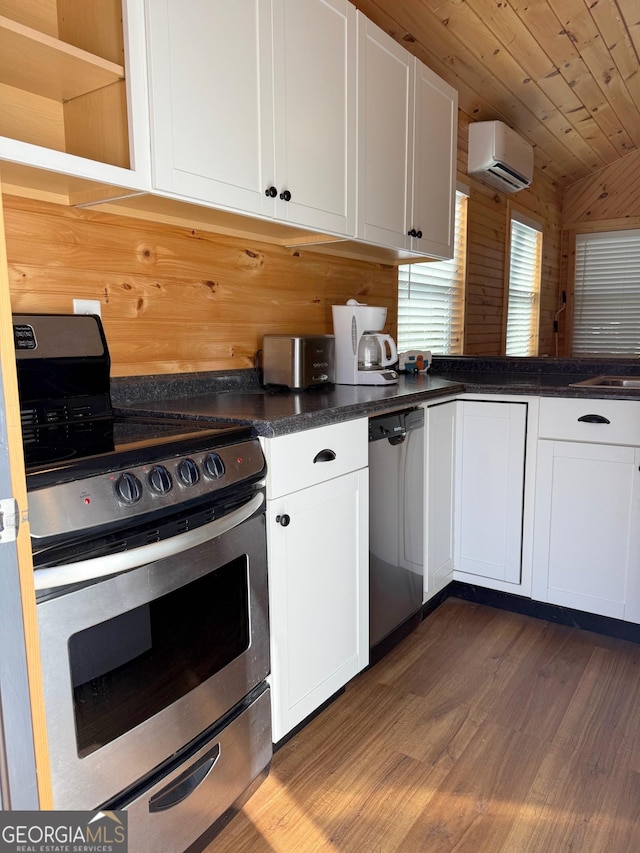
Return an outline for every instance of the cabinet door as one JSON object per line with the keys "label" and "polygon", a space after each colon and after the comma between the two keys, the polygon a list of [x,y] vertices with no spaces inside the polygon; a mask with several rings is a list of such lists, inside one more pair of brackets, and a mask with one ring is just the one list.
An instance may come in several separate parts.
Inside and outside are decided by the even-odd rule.
{"label": "cabinet door", "polygon": [[426,451],[426,544],[424,600],[430,598],[447,584],[452,578],[454,563],[454,505],[456,401],[427,407],[425,429]]}
{"label": "cabinet door", "polygon": [[612,445],[540,440],[539,444],[536,481],[533,598],[611,617],[640,621],[638,588],[640,557],[638,530],[640,519],[640,491],[638,487],[640,452],[637,448]]}
{"label": "cabinet door", "polygon": [[[355,8],[345,0],[274,0],[274,64],[276,173],[274,183],[278,190],[276,217],[284,221],[351,236],[355,234],[356,77],[357,40]],[[287,191],[291,197],[288,202],[280,196]]]}
{"label": "cabinet door", "polygon": [[271,3],[267,0],[146,0],[151,119],[153,183],[156,188],[190,198],[248,212],[272,214],[275,202],[264,193],[273,180],[273,128]]}
{"label": "cabinet door", "polygon": [[405,249],[410,247],[409,228],[410,199],[409,188],[412,183],[412,159],[414,82],[413,69],[416,61],[403,47],[365,17],[358,15],[359,32],[358,123],[359,134],[358,151],[358,219],[357,236],[371,243]]}
{"label": "cabinet door", "polygon": [[527,403],[514,403],[461,401],[459,414],[456,446],[456,571],[516,584],[520,582],[522,539],[525,449]]}
{"label": "cabinet door", "polygon": [[[268,502],[267,515],[272,669],[273,735],[275,743],[316,709],[368,664],[368,471],[363,469]],[[285,515],[289,517],[286,527],[280,523]]]}
{"label": "cabinet door", "polygon": [[457,92],[418,60],[416,64],[415,99],[415,133],[413,173],[411,230],[422,233],[423,237],[412,239],[410,248],[437,258],[449,259],[453,256],[457,135]]}

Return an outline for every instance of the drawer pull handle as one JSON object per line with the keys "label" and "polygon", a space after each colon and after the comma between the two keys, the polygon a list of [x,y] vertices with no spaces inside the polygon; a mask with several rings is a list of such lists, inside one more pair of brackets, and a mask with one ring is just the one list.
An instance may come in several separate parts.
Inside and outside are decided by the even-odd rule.
{"label": "drawer pull handle", "polygon": [[594,423],[610,424],[610,421],[605,417],[600,415],[594,414],[589,414],[579,417],[578,420],[580,422],[590,423]]}
{"label": "drawer pull handle", "polygon": [[148,806],[151,813],[167,810],[177,805],[188,797],[207,777],[217,762],[220,756],[220,745],[216,743],[213,748],[189,768],[163,789],[151,797]]}
{"label": "drawer pull handle", "polygon": [[313,464],[320,462],[328,462],[332,461],[336,459],[336,454],[333,450],[329,449],[324,449],[317,453],[313,460]]}
{"label": "drawer pull handle", "polygon": [[288,526],[290,523],[290,516],[287,514],[283,514],[281,515],[277,515],[275,519],[276,523],[277,523],[284,527]]}

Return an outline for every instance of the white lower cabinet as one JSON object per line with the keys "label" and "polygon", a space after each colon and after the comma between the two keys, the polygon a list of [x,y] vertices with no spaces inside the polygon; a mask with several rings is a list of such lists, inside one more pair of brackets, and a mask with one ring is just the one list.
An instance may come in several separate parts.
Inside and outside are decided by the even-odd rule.
{"label": "white lower cabinet", "polygon": [[639,441],[640,401],[558,398],[542,398],[540,404],[536,477],[532,594],[535,599],[592,613],[640,623],[640,456]]}
{"label": "white lower cabinet", "polygon": [[278,742],[367,665],[369,657],[367,420],[363,419],[263,441],[268,470],[267,533],[268,543],[273,741]]}
{"label": "white lower cabinet", "polygon": [[530,449],[527,445],[527,421],[534,402],[530,398],[521,401],[456,399],[426,406],[425,452],[426,514],[424,601],[431,598],[453,580],[524,594],[529,594],[531,525],[528,510],[532,500],[526,491],[530,478],[525,478],[525,466]]}
{"label": "white lower cabinet", "polygon": [[539,441],[535,514],[533,598],[593,613],[640,623],[640,451],[637,447],[564,441],[543,440]]}
{"label": "white lower cabinet", "polygon": [[425,407],[425,438],[426,498],[424,601],[431,598],[452,580],[454,565],[454,512],[455,458],[455,436],[457,401],[447,402]]}
{"label": "white lower cabinet", "polygon": [[455,565],[457,579],[472,581],[475,577],[517,584],[521,582],[527,402],[459,401],[456,449]]}

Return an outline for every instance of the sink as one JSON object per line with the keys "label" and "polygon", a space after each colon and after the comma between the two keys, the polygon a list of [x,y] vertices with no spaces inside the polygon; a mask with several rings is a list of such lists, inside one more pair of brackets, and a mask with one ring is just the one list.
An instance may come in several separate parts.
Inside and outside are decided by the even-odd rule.
{"label": "sink", "polygon": [[640,377],[628,376],[617,376],[601,375],[570,384],[573,387],[615,388],[626,389],[640,389]]}

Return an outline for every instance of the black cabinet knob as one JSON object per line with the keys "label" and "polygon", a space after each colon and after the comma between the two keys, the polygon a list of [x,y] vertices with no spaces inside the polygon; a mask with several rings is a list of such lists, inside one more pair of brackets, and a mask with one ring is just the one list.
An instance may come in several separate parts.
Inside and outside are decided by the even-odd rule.
{"label": "black cabinet knob", "polygon": [[272,186],[265,191],[265,195],[268,197],[274,198],[277,196],[278,192],[276,188]]}
{"label": "black cabinet knob", "polygon": [[408,231],[408,236],[412,237],[416,237],[417,235],[417,233],[415,229],[412,229]]}
{"label": "black cabinet knob", "polygon": [[418,230],[415,235],[418,239],[422,238],[422,231],[420,230]]}
{"label": "black cabinet knob", "polygon": [[276,515],[275,521],[284,527],[288,526],[290,523],[290,517],[287,513],[282,515]]}
{"label": "black cabinet knob", "polygon": [[291,195],[290,191],[286,190],[280,194],[280,199],[286,201],[290,201],[292,196]]}

